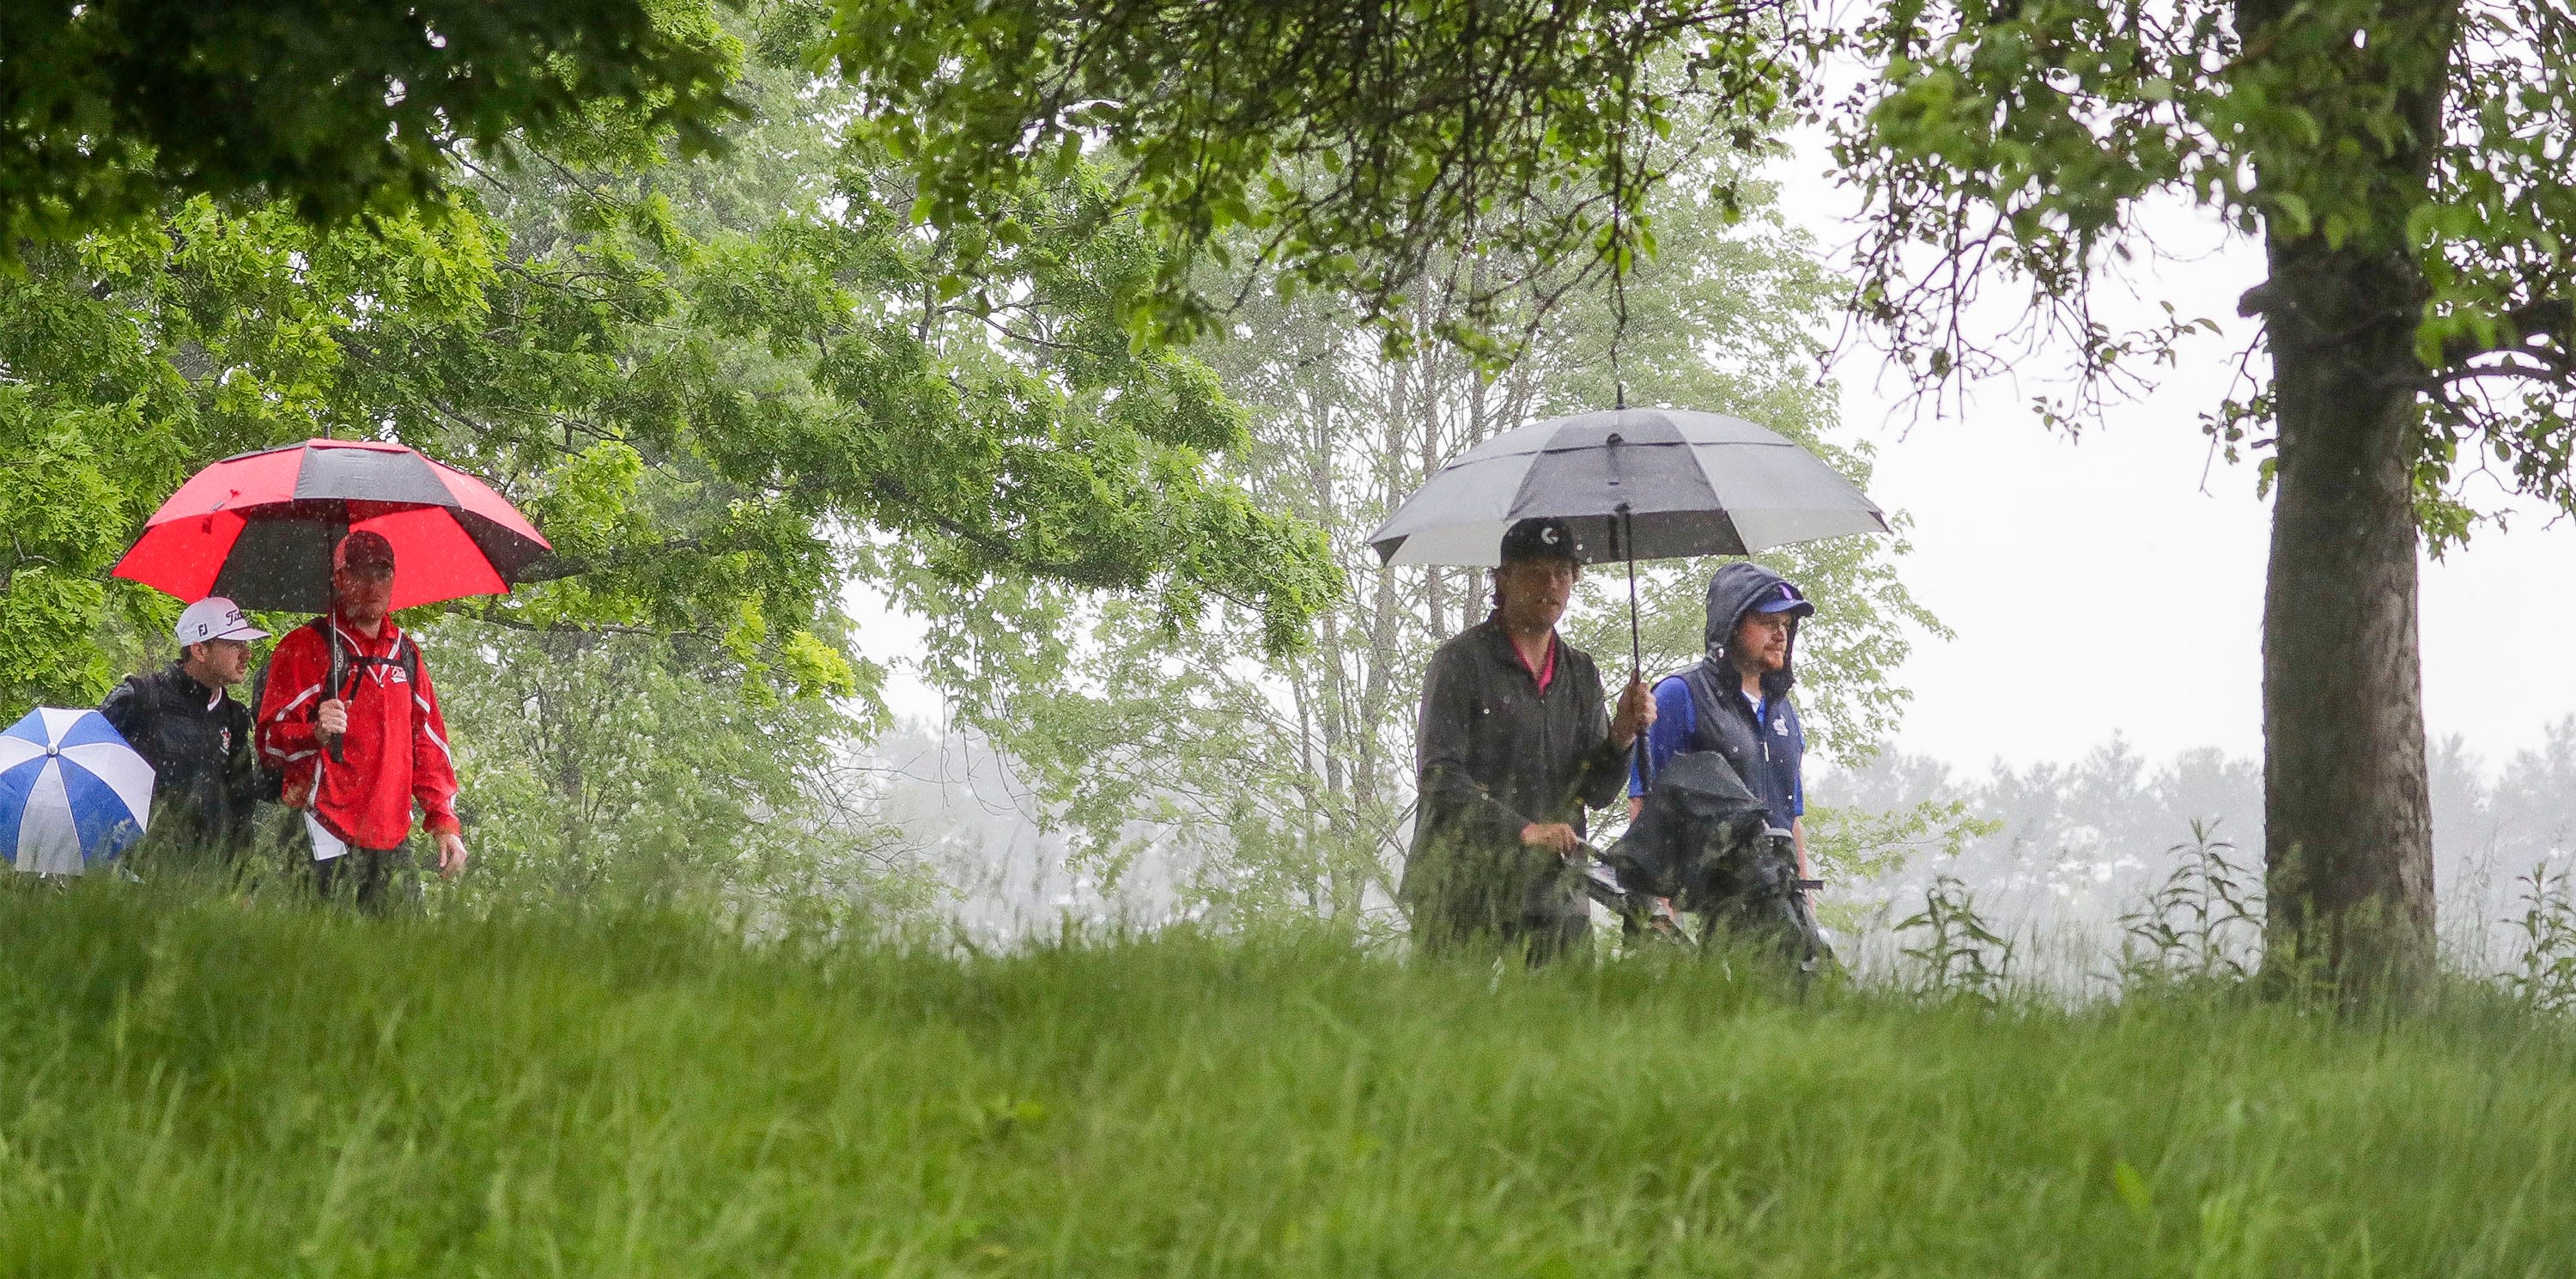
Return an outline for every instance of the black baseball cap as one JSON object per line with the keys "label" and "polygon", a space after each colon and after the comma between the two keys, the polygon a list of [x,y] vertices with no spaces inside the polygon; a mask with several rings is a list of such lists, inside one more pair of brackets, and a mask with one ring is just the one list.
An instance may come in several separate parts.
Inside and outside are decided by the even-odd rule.
{"label": "black baseball cap", "polygon": [[1581,547],[1570,527],[1561,519],[1545,517],[1523,519],[1513,524],[1502,536],[1499,561],[1506,563],[1523,560],[1555,557],[1580,562]]}

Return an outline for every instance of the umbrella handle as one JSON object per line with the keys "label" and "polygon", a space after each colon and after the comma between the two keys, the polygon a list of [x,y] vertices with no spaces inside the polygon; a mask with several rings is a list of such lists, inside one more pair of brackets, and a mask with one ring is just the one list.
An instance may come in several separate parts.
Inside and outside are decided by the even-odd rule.
{"label": "umbrella handle", "polygon": [[[323,628],[329,655],[327,674],[331,698],[345,707],[349,692],[346,686],[348,664],[336,623],[336,604],[331,583],[326,580],[325,595],[326,603]],[[333,763],[345,765],[344,746],[346,736],[344,732],[320,734],[325,751]],[[348,530],[343,526],[340,536],[343,540],[348,536]]]}
{"label": "umbrella handle", "polygon": [[1633,547],[1633,527],[1631,513],[1626,503],[1621,503],[1619,511],[1623,527],[1622,546],[1625,553],[1631,620],[1632,656],[1632,678],[1642,678],[1642,654],[1636,576],[1636,563]]}
{"label": "umbrella handle", "polygon": [[[1616,509],[1620,519],[1621,535],[1619,539],[1626,561],[1631,619],[1632,661],[1632,680],[1642,679],[1642,651],[1636,576],[1636,560],[1633,544],[1633,518],[1630,506],[1624,502]],[[1640,780],[1649,787],[1653,783],[1651,757],[1645,734],[1640,734],[1632,747],[1635,754],[1635,769]]]}

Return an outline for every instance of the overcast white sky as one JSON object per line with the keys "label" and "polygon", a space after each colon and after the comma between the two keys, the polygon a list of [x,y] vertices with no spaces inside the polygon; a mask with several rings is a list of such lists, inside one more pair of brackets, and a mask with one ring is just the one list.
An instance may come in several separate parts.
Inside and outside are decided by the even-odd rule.
{"label": "overcast white sky", "polygon": [[[2120,730],[2151,756],[2203,744],[2249,754],[2259,750],[2260,623],[2270,504],[2254,497],[2252,467],[2211,466],[2194,415],[2216,399],[2220,378],[2186,375],[2074,443],[2048,433],[2016,405],[1949,420],[1914,421],[1852,385],[1847,371],[1846,420],[1882,442],[1873,496],[1915,520],[1903,579],[1957,636],[1920,645],[1898,677],[1917,697],[1896,745],[1959,763],[2070,757]],[[2535,511],[2424,568],[2422,613],[2426,718],[2433,735],[2462,734],[2491,761],[2541,741],[2546,726],[2576,711],[2576,667],[2562,658],[2575,619],[2562,586],[2576,570],[2576,527],[2548,526]]]}
{"label": "overcast white sky", "polygon": [[[2228,341],[2212,339],[2145,398],[2116,406],[2077,442],[2044,430],[2026,406],[2032,387],[1989,386],[1967,413],[1935,418],[1895,404],[1897,385],[1875,386],[1883,356],[1855,347],[1839,363],[1845,425],[1882,449],[1871,495],[1915,521],[1903,579],[1957,633],[1955,640],[1923,642],[1898,675],[1916,698],[1895,745],[1962,765],[2071,758],[2121,732],[2152,758],[2207,744],[2247,756],[2260,751],[2260,623],[2270,504],[2254,495],[2254,467],[2213,460],[2197,419],[2225,395],[2247,327],[2233,317],[2235,298],[2262,277],[2259,249],[2226,242],[2211,222],[2180,212],[2159,221],[2159,236],[2194,256],[2141,274],[2138,293],[2235,326]],[[2503,532],[2490,529],[2424,572],[2422,605],[2426,716],[2432,735],[2462,734],[2491,763],[2542,740],[2547,726],[2576,711],[2576,665],[2560,658],[2576,617],[2561,586],[2576,572],[2576,528],[2527,509]],[[1790,217],[1835,249],[1848,243],[1847,198],[1830,187],[1811,145],[1782,174]]]}

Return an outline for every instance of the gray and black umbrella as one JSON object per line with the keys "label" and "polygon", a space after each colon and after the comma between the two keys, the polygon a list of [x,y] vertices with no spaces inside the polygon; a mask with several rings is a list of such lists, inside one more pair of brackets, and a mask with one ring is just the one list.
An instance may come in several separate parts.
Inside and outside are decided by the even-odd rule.
{"label": "gray and black umbrella", "polygon": [[1451,460],[1370,536],[1369,543],[1389,565],[1495,566],[1504,532],[1521,519],[1548,517],[1564,520],[1577,536],[1579,558],[1592,562],[1628,562],[1631,576],[1632,649],[1635,645],[1634,560],[1722,554],[1747,555],[1787,544],[1853,534],[1891,531],[1881,508],[1809,450],[1762,426],[1726,415],[1688,410],[1624,408],[1545,420],[1505,433]]}
{"label": "gray and black umbrella", "polygon": [[1495,437],[1450,461],[1368,539],[1387,564],[1489,566],[1498,563],[1501,536],[1516,521],[1544,516],[1565,520],[1592,562],[1726,554],[1747,555],[1787,544],[1851,534],[1890,532],[1883,512],[1850,482],[1806,449],[1773,431],[1735,417],[1688,410],[1623,409],[1544,420]]}

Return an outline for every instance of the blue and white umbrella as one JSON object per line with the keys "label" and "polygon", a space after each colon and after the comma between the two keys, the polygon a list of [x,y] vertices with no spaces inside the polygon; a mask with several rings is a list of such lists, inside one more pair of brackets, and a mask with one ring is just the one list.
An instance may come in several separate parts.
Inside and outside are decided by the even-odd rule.
{"label": "blue and white umbrella", "polygon": [[39,707],[0,734],[0,851],[19,872],[79,875],[89,863],[111,859],[141,836],[147,823],[154,784],[154,771],[97,711]]}

